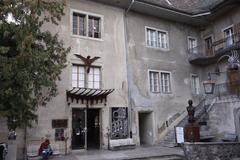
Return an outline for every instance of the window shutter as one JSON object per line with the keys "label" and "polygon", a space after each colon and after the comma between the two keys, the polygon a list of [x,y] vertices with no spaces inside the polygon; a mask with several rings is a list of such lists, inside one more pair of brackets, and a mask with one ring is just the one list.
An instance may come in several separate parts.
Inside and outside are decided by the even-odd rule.
{"label": "window shutter", "polygon": [[236,24],[234,26],[234,34],[240,34],[240,23]]}

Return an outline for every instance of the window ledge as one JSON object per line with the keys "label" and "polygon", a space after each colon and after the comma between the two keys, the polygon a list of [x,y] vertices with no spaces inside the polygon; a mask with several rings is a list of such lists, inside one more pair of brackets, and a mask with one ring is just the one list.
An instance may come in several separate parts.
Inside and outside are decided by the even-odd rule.
{"label": "window ledge", "polygon": [[160,48],[148,46],[145,47],[148,48],[157,50],[166,51],[170,51],[170,49],[168,48]]}
{"label": "window ledge", "polygon": [[71,37],[74,38],[78,38],[88,40],[99,41],[100,42],[105,41],[101,38],[93,38],[85,36],[75,35],[71,34]]}
{"label": "window ledge", "polygon": [[150,90],[150,95],[157,96],[173,96],[173,93],[172,92],[168,93],[158,92],[151,92]]}

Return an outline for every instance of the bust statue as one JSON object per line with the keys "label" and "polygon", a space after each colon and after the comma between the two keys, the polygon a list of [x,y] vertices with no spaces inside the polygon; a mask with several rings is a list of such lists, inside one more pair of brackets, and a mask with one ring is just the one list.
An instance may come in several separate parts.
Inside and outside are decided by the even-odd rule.
{"label": "bust statue", "polygon": [[192,100],[188,100],[189,107],[188,105],[187,109],[189,118],[188,116],[188,122],[190,123],[194,123],[195,121],[194,115],[195,113],[195,107],[192,106],[193,103]]}

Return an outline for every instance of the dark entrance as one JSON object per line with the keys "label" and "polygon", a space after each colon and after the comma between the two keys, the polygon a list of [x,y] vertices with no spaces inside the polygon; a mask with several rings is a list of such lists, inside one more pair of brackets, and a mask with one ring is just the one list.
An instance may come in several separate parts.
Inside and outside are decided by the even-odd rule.
{"label": "dark entrance", "polygon": [[99,149],[100,145],[100,132],[99,109],[88,109],[87,120],[87,126],[88,130],[87,139],[87,148],[90,149]]}
{"label": "dark entrance", "polygon": [[[100,128],[99,113],[100,109],[87,109],[87,115],[86,114],[86,109],[78,109],[74,108],[73,110],[72,108],[72,126],[73,130],[72,135],[72,149],[99,149],[100,145]],[[87,128],[87,134],[84,133],[86,133],[85,131]],[[85,130],[85,125],[87,125],[87,127]],[[88,144],[85,146],[86,142]],[[86,120],[87,118],[87,122]]]}
{"label": "dark entrance", "polygon": [[153,143],[153,133],[152,120],[153,116],[152,118],[152,112],[139,112],[139,131],[140,145],[152,145]]}
{"label": "dark entrance", "polygon": [[85,115],[85,111],[86,110],[82,109],[73,108],[72,111],[72,149],[83,149],[85,146]]}

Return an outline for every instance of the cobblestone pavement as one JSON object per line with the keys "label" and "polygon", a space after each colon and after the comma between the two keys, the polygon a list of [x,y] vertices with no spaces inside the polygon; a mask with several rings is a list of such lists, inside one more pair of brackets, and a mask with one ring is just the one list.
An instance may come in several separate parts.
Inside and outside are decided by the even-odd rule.
{"label": "cobblestone pavement", "polygon": [[178,158],[180,160],[183,156],[184,154],[182,148],[178,147],[171,147],[173,148],[158,146],[151,146],[147,147],[137,147],[136,149],[126,150],[117,151],[101,150],[97,150],[79,151],[75,151],[71,154],[66,156],[62,155],[63,156],[52,157],[51,160],[161,160],[167,160],[172,158],[170,157],[172,157],[176,159]]}

